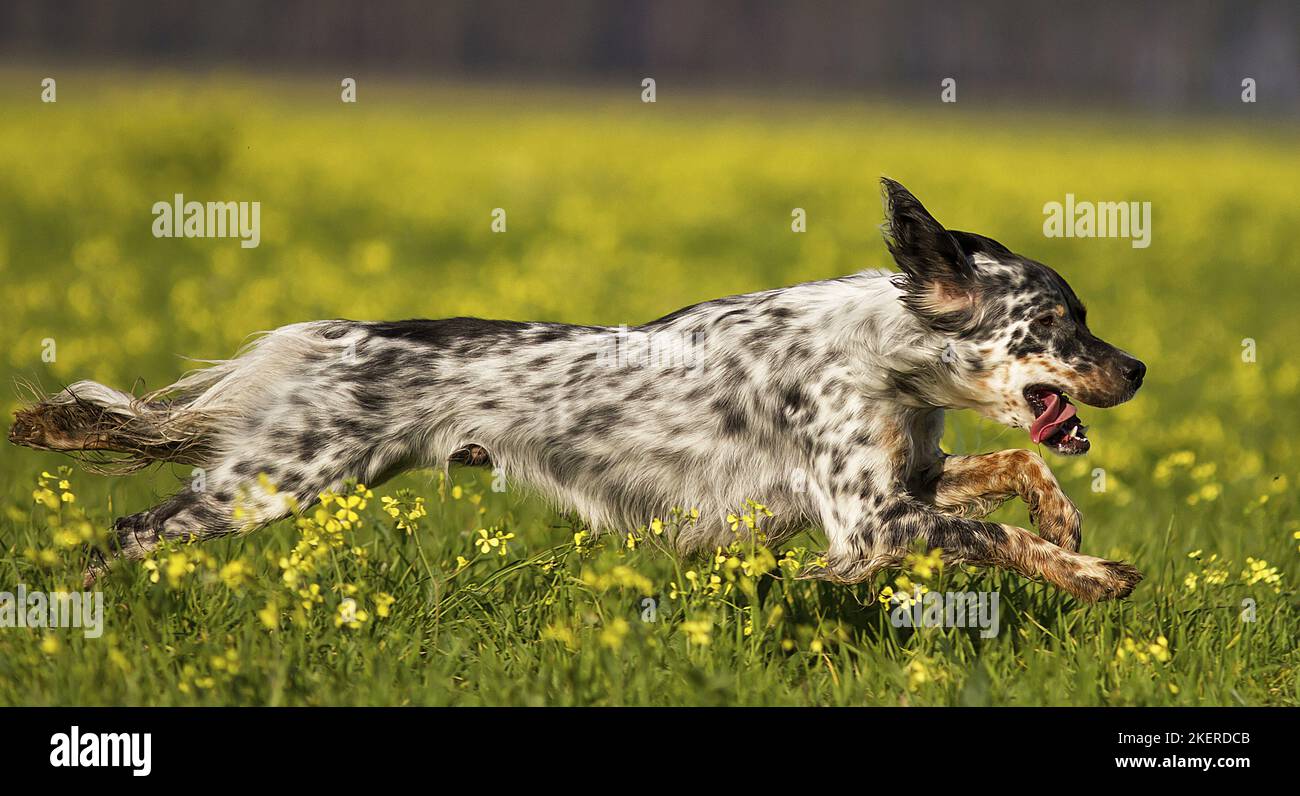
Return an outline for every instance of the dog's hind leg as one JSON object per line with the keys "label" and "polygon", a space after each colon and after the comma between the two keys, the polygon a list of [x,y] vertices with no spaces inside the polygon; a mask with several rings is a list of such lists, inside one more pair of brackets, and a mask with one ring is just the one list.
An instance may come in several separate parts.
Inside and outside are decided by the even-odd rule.
{"label": "dog's hind leg", "polygon": [[478,444],[469,444],[459,448],[448,457],[448,463],[460,464],[473,467],[492,466],[491,457],[487,450]]}
{"label": "dog's hind leg", "polygon": [[150,509],[116,519],[106,549],[93,548],[88,551],[89,559],[84,574],[85,585],[89,587],[100,575],[104,574],[115,559],[139,560],[147,556],[165,539],[186,537],[205,538],[217,535],[230,519],[224,518],[208,498],[200,493],[184,489]]}
{"label": "dog's hind leg", "polygon": [[210,484],[203,490],[183,489],[153,508],[115,520],[107,550],[91,549],[83,578],[87,587],[106,571],[116,559],[137,560],[144,558],[165,540],[200,542],[251,530],[288,515],[295,504],[284,494],[268,492],[254,481],[237,490]]}
{"label": "dog's hind leg", "polygon": [[1047,464],[1039,455],[1027,450],[1015,449],[982,455],[950,456],[944,460],[942,474],[926,486],[921,496],[943,512],[970,518],[982,518],[1013,497],[1019,497],[1028,507],[1031,519],[1041,537],[1072,553],[1079,549],[1081,537],[1081,515],[1076,506],[1062,490]]}

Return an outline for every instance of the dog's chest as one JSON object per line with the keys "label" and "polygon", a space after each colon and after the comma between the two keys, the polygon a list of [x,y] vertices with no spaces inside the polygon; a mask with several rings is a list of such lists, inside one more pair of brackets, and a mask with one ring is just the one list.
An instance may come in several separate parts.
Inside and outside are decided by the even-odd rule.
{"label": "dog's chest", "polygon": [[896,479],[912,494],[916,494],[923,485],[937,477],[942,471],[943,454],[940,444],[944,428],[944,412],[940,409],[927,409],[910,412],[898,418],[901,435],[898,439],[894,457],[898,464],[898,470],[895,474]]}

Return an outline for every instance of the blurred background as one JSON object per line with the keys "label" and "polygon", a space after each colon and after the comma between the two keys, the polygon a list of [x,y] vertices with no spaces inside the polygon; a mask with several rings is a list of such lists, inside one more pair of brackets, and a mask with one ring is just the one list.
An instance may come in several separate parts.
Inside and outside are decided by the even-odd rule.
{"label": "blurred background", "polygon": [[166,0],[10,0],[0,7],[0,51],[39,62],[122,60],[195,67],[234,63],[259,69],[312,69],[329,65],[439,79],[493,78],[514,81],[607,82],[652,73],[671,88],[746,87],[820,93],[831,89],[929,99],[941,78],[960,75],[964,89],[986,101],[1092,102],[1139,109],[1180,110],[1228,107],[1239,102],[1240,75],[1251,75],[1266,88],[1261,112],[1295,114],[1298,96],[1300,6],[1289,0],[1216,0],[1062,3],[1015,0],[814,1],[572,0],[521,2],[514,0],[351,2],[344,0],[173,2]]}

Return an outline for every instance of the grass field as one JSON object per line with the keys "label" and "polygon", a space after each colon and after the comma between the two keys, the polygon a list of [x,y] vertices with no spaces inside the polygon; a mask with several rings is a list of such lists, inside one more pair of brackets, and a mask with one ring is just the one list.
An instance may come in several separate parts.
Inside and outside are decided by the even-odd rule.
{"label": "grass field", "polygon": [[[0,341],[0,377],[34,379],[49,389],[82,377],[139,389],[167,384],[188,366],[179,356],[228,357],[249,333],[304,319],[478,316],[611,324],[643,322],[694,301],[887,265],[876,179],[884,173],[903,181],[949,226],[984,233],[1061,270],[1088,304],[1092,330],[1148,362],[1147,387],[1124,407],[1087,411],[1094,451],[1083,459],[1048,458],[1085,515],[1083,551],[1135,563],[1148,577],[1127,602],[1089,607],[1013,575],[917,569],[902,576],[941,590],[999,590],[1001,631],[987,640],[971,629],[896,629],[871,590],[791,580],[792,564],[822,549],[815,529],[786,550],[738,547],[703,560],[678,561],[660,551],[657,527],[638,530],[634,546],[587,536],[575,521],[475,470],[412,473],[238,540],[168,549],[103,581],[106,633],[91,640],[77,630],[0,629],[0,704],[1043,705],[1219,704],[1294,705],[1300,702],[1297,486],[1300,482],[1300,313],[1300,157],[1295,130],[1239,119],[1165,121],[953,107],[924,110],[832,100],[680,99],[662,88],[656,105],[640,103],[638,86],[622,93],[378,86],[362,81],[357,105],[341,104],[335,77],[268,83],[127,74],[60,77],[57,105],[39,103],[39,74],[0,71]],[[80,589],[80,542],[174,489],[187,467],[116,479],[57,469],[67,461],[6,445],[0,469],[0,591]],[[178,192],[190,199],[261,201],[261,246],[243,250],[235,240],[155,240],[150,206]],[[1042,206],[1070,193],[1082,200],[1150,200],[1154,226],[1149,249],[1120,240],[1045,239]],[[1025,434],[951,414],[946,447],[965,453],[1030,445]],[[794,207],[807,210],[807,232],[790,231]],[[1010,504],[997,517],[1025,524],[1025,508]],[[491,232],[493,208],[507,211],[507,232]],[[8,387],[0,400],[8,415],[19,399]]]}

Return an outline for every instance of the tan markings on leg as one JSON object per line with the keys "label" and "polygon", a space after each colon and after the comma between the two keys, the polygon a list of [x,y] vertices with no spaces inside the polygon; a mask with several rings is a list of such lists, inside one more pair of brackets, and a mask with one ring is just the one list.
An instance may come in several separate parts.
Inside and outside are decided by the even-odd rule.
{"label": "tan markings on leg", "polygon": [[1142,578],[1141,573],[1127,563],[1110,561],[1065,550],[1023,529],[1014,526],[1002,525],[1008,541],[999,549],[1001,559],[993,563],[1032,578],[1040,578],[1086,602],[1127,597]]}
{"label": "tan markings on leg", "polygon": [[1017,449],[976,456],[954,456],[945,461],[943,473],[935,487],[934,502],[939,509],[968,517],[983,517],[1012,497],[1019,496],[1028,506],[1031,519],[1043,537],[1066,550],[1075,551],[1079,549],[1081,517],[1077,508],[1063,492],[1047,464],[1038,455],[1026,450]]}

